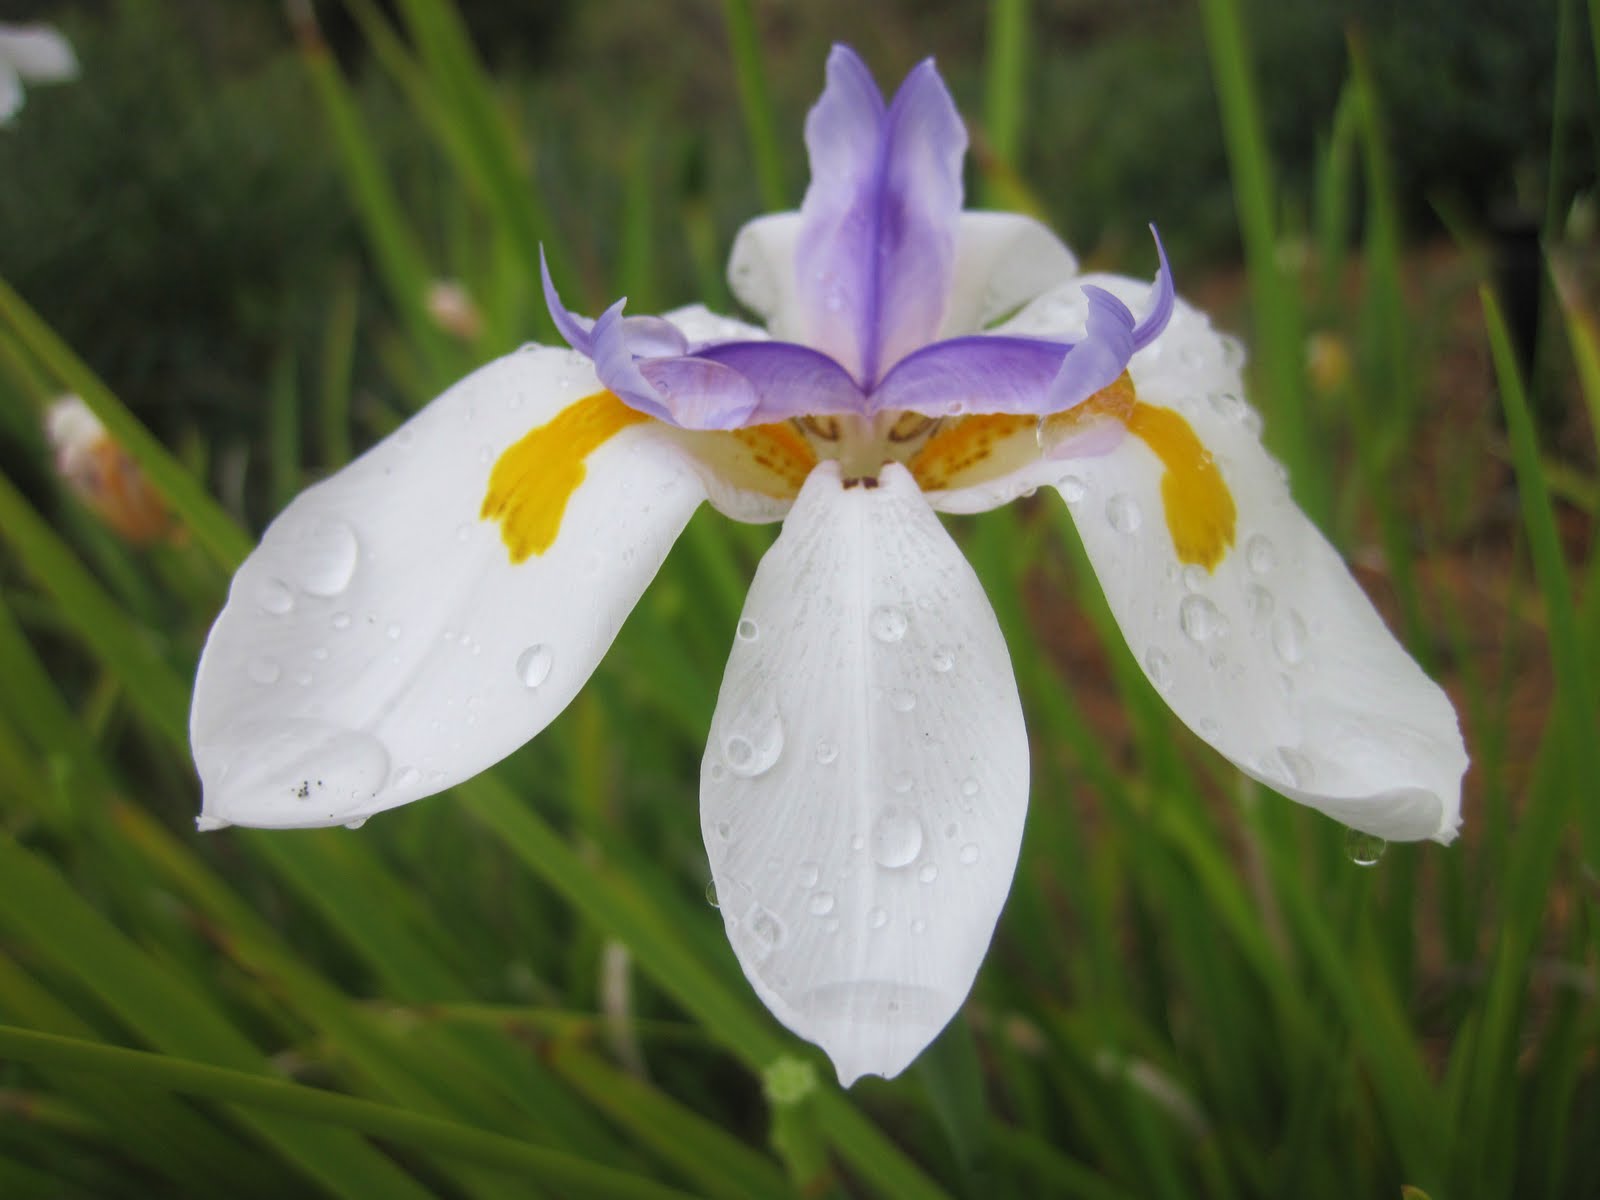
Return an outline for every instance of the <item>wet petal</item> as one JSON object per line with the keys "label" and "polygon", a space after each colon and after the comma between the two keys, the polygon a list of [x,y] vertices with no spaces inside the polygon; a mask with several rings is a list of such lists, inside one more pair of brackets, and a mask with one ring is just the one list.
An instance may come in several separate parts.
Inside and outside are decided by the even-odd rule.
{"label": "wet petal", "polygon": [[949,416],[970,413],[1025,413],[1040,415],[1049,410],[1054,382],[1074,348],[1062,343],[1039,339],[979,335],[946,340],[918,350],[894,366],[872,397],[873,411],[911,411],[933,416]]}
{"label": "wet petal", "polygon": [[1071,280],[1078,270],[1075,258],[1051,230],[1033,218],[1008,213],[978,211],[961,213],[950,293],[938,337],[947,338],[974,333],[1049,290]]}
{"label": "wet petal", "polygon": [[722,914],[740,964],[761,998],[787,1026],[827,1050],[844,1084],[867,1072],[892,1078],[938,1034],[966,997],[1010,885],[1021,835],[1028,783],[1028,747],[1006,647],[980,584],[903,467],[888,465],[877,488],[842,487],[834,463],[814,470],[756,575],[730,655],[702,774],[702,827]]}
{"label": "wet petal", "polygon": [[702,349],[697,357],[735,370],[753,388],[758,399],[755,410],[747,417],[746,424],[762,424],[796,416],[865,411],[867,401],[853,379],[832,359],[818,351],[791,343],[768,341],[723,344]]}
{"label": "wet petal", "polygon": [[[650,424],[607,397],[583,401],[599,387],[588,362],[565,350],[531,348],[496,361],[465,379],[353,464],[302,494],[276,519],[239,571],[202,656],[191,718],[191,738],[204,789],[204,822],[289,827],[347,823],[449,787],[510,753],[556,717],[587,678],[705,492],[696,474]],[[491,477],[510,482],[501,520],[483,518]],[[514,554],[508,536],[516,521],[524,538]]]}
{"label": "wet petal", "polygon": [[[1062,461],[1061,488],[1127,643],[1152,683],[1186,724],[1250,776],[1357,829],[1389,839],[1452,839],[1459,823],[1460,779],[1468,763],[1450,701],[1395,640],[1335,550],[1291,500],[1283,472],[1259,443],[1259,419],[1244,401],[1237,345],[1213,332],[1203,316],[1180,303],[1165,334],[1134,358],[1130,371],[1148,425],[1147,437],[1127,436],[1102,456]],[[1178,545],[1193,536],[1195,510],[1214,506],[1213,466],[1231,502],[1226,552],[1212,567],[1179,554]],[[1133,281],[1102,279],[1106,287],[1137,296]],[[1193,454],[1183,449],[1185,428],[1196,438]]]}

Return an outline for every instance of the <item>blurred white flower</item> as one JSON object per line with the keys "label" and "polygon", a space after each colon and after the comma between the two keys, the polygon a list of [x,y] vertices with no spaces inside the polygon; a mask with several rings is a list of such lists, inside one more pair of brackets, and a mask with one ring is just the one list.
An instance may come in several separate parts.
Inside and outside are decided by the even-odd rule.
{"label": "blurred white flower", "polygon": [[24,102],[23,80],[33,83],[65,82],[75,79],[79,73],[78,61],[70,44],[62,34],[52,26],[37,24],[24,25],[0,23],[0,125],[8,124]]}

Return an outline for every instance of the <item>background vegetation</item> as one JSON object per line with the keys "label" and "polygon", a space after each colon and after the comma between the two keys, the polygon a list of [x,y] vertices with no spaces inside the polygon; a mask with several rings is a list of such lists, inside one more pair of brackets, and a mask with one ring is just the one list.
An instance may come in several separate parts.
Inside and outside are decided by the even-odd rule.
{"label": "background vegetation", "polygon": [[[37,90],[0,143],[0,1102],[0,1193],[8,1195],[750,1195],[1395,1196],[1404,1184],[1440,1197],[1600,1195],[1598,991],[1600,556],[1593,548],[1600,396],[1594,203],[1600,7],[1582,1],[1153,0],[979,5],[489,3],[124,1],[32,6],[69,31],[85,68],[77,84]],[[743,219],[797,201],[805,179],[799,129],[831,40],[856,44],[886,84],[933,52],[973,127],[972,195],[1045,215],[1095,265],[1148,273],[1145,222],[1161,224],[1183,289],[1251,343],[1255,398],[1303,503],[1350,555],[1373,596],[1458,703],[1472,754],[1464,838],[1454,847],[1348,845],[1343,830],[1239,778],[1167,714],[1119,643],[1064,512],[1045,500],[951,525],[984,579],[1014,653],[1034,748],[1033,808],[1013,895],[967,1011],[906,1077],[839,1092],[820,1058],[773,1023],[745,985],[708,903],[695,808],[702,742],[747,579],[774,531],[697,518],[588,689],[554,727],[486,777],[353,831],[196,834],[185,719],[192,666],[232,568],[276,509],[480,361],[549,331],[532,270],[542,240],[565,289],[588,310],[623,292],[641,312],[697,298],[728,308],[721,259]],[[93,404],[174,512],[173,535],[135,548],[103,526],[54,474],[38,414],[64,390]],[[443,323],[427,297],[445,279],[465,288],[477,320]]]}

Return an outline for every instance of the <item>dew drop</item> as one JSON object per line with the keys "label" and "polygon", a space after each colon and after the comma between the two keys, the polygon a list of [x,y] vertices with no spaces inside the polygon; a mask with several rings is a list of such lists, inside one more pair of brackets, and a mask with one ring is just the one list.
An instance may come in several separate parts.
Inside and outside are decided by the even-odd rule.
{"label": "dew drop", "polygon": [[313,660],[321,662],[328,660],[330,652],[326,646],[316,646],[310,653]]}
{"label": "dew drop", "polygon": [[820,870],[818,864],[814,862],[801,863],[797,871],[797,878],[801,886],[807,889],[815,887],[820,879]]}
{"label": "dew drop", "polygon": [[1190,592],[1199,592],[1204,588],[1210,577],[1209,572],[1203,567],[1197,564],[1189,564],[1183,569],[1182,580],[1184,588]]}
{"label": "dew drop", "polygon": [[1069,475],[1062,478],[1056,487],[1066,503],[1073,504],[1081,502],[1087,494],[1087,487],[1082,479],[1074,475]]}
{"label": "dew drop", "polygon": [[952,670],[955,664],[955,653],[949,646],[940,646],[932,654],[932,665],[935,671],[941,673],[947,673]]}
{"label": "dew drop", "polygon": [[965,797],[970,798],[976,797],[981,790],[979,782],[974,777],[967,777],[960,785],[961,794]]}
{"label": "dew drop", "polygon": [[355,532],[347,523],[338,520],[320,519],[311,524],[294,549],[295,574],[300,588],[313,596],[328,597],[340,594],[349,586],[357,564],[359,548]]}
{"label": "dew drop", "polygon": [[1277,565],[1277,551],[1273,544],[1265,535],[1258,534],[1253,536],[1247,541],[1245,555],[1247,564],[1250,570],[1257,574],[1267,574],[1274,570]]}
{"label": "dew drop", "polygon": [[883,928],[888,922],[888,913],[883,907],[872,907],[867,914],[868,928],[874,930]]}
{"label": "dew drop", "polygon": [[865,838],[860,834],[853,836],[850,843],[850,847],[853,852],[859,852],[863,850],[865,846]]}
{"label": "dew drop", "polygon": [[881,642],[888,644],[899,642],[905,635],[908,625],[907,617],[899,608],[885,606],[875,609],[869,620],[869,628],[874,638]]}
{"label": "dew drop", "polygon": [[759,627],[756,622],[747,618],[739,621],[736,628],[736,635],[739,640],[750,642],[756,640],[759,636]]}
{"label": "dew drop", "polygon": [[1350,861],[1358,866],[1369,867],[1375,865],[1386,851],[1387,843],[1380,837],[1354,829],[1347,829],[1345,839],[1345,851]]}
{"label": "dew drop", "polygon": [[390,623],[386,629],[386,635],[389,640],[399,640],[402,635],[402,627],[397,623]]}
{"label": "dew drop", "polygon": [[912,711],[916,705],[916,698],[914,693],[907,689],[892,689],[888,697],[890,706],[894,711],[904,713]]}
{"label": "dew drop", "polygon": [[[917,936],[925,932],[927,925],[925,920],[921,918],[916,918],[911,923],[911,932]],[[895,1011],[898,1006],[891,1004],[891,1011]]]}
{"label": "dew drop", "polygon": [[1287,665],[1297,665],[1305,656],[1307,633],[1304,622],[1298,613],[1292,611],[1279,616],[1272,624],[1272,644],[1280,659]]}
{"label": "dew drop", "polygon": [[420,773],[416,767],[407,765],[394,776],[393,785],[398,788],[409,788],[415,786],[420,781]]}
{"label": "dew drop", "polygon": [[1219,635],[1224,630],[1224,621],[1216,606],[1203,595],[1193,594],[1184,598],[1179,608],[1179,621],[1184,634],[1196,642],[1203,642]]}
{"label": "dew drop", "polygon": [[281,669],[276,660],[268,657],[258,657],[251,660],[247,666],[247,674],[253,682],[263,685],[269,685],[277,681],[281,674]]}
{"label": "dew drop", "polygon": [[364,826],[369,818],[364,817],[344,823],[344,828],[351,830],[358,830]]}
{"label": "dew drop", "polygon": [[351,625],[352,619],[351,614],[345,611],[335,612],[331,619],[332,627],[337,630],[342,630],[346,629]]}
{"label": "dew drop", "polygon": [[828,892],[824,891],[815,893],[809,900],[807,906],[809,912],[814,916],[825,916],[834,910],[835,902],[834,896]]}
{"label": "dew drop", "polygon": [[733,734],[724,739],[722,748],[724,760],[732,773],[743,778],[751,778],[763,774],[775,764],[782,751],[784,740],[781,721],[775,715],[763,725],[752,728],[746,733]]}
{"label": "dew drop", "polygon": [[924,839],[924,831],[920,820],[915,814],[894,806],[885,808],[874,823],[871,833],[872,856],[879,865],[892,869],[904,867],[914,861],[921,850]]}
{"label": "dew drop", "polygon": [[1144,662],[1145,670],[1153,685],[1159,690],[1165,692],[1172,686],[1173,678],[1171,664],[1166,654],[1160,650],[1153,648],[1146,653]]}
{"label": "dew drop", "polygon": [[548,647],[542,644],[535,644],[524,649],[518,657],[515,664],[517,676],[524,686],[530,689],[538,688],[548,677],[553,663],[553,656]]}
{"label": "dew drop", "polygon": [[746,924],[761,947],[768,952],[780,945],[784,937],[784,928],[781,922],[774,914],[759,906],[755,906],[746,917]]}
{"label": "dew drop", "polygon": [[917,877],[919,881],[924,884],[932,884],[937,878],[939,873],[938,868],[934,863],[926,863],[919,869]]}
{"label": "dew drop", "polygon": [[959,850],[959,861],[964,865],[972,865],[978,862],[980,855],[980,851],[977,843],[967,843]]}
{"label": "dew drop", "polygon": [[1228,392],[1217,392],[1209,395],[1208,399],[1211,406],[1218,416],[1233,423],[1238,423],[1242,421],[1247,408],[1244,402],[1238,395]]}
{"label": "dew drop", "polygon": [[705,884],[704,895],[706,901],[709,906],[715,909],[720,909],[720,905],[715,880],[710,880]]}
{"label": "dew drop", "polygon": [[816,743],[815,752],[816,761],[823,766],[833,763],[838,758],[838,748],[831,742],[825,739],[821,739]]}
{"label": "dew drop", "polygon": [[1142,510],[1137,500],[1124,493],[1117,493],[1109,499],[1106,506],[1106,517],[1112,528],[1120,533],[1131,534],[1137,531],[1142,523]]}
{"label": "dew drop", "polygon": [[293,596],[287,585],[278,579],[269,579],[262,583],[257,592],[257,600],[260,607],[270,614],[279,615],[287,613],[293,608],[294,602]]}
{"label": "dew drop", "polygon": [[1246,586],[1245,591],[1246,608],[1255,626],[1260,627],[1269,619],[1275,606],[1274,598],[1271,592],[1261,585],[1252,583]]}

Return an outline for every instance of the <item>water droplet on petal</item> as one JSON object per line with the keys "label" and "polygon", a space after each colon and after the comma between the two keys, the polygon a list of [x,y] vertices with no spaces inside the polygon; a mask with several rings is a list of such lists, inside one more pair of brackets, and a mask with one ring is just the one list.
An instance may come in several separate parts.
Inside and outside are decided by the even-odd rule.
{"label": "water droplet on petal", "polygon": [[415,766],[406,766],[395,775],[393,782],[394,787],[405,789],[415,786],[420,781],[420,773]]}
{"label": "water droplet on petal", "polygon": [[1347,829],[1345,839],[1345,847],[1346,853],[1351,862],[1359,866],[1369,867],[1375,865],[1386,851],[1387,843],[1383,838],[1354,829]]}
{"label": "water droplet on petal", "polygon": [[971,798],[977,796],[981,790],[979,782],[974,777],[966,777],[960,786],[961,794],[966,797]]}
{"label": "water droplet on petal", "polygon": [[1173,684],[1173,675],[1170,661],[1165,653],[1158,649],[1152,649],[1146,653],[1144,662],[1145,670],[1153,685],[1160,691],[1166,692]]}
{"label": "water droplet on petal", "polygon": [[883,928],[888,922],[888,913],[883,907],[874,907],[867,913],[867,922],[869,929],[875,930]]}
{"label": "water droplet on petal", "polygon": [[1298,613],[1292,611],[1281,615],[1273,622],[1272,631],[1273,647],[1281,660],[1288,665],[1298,664],[1304,658],[1307,638],[1307,631],[1303,620]]}
{"label": "water droplet on petal", "polygon": [[739,640],[748,642],[756,640],[759,636],[759,626],[752,620],[746,618],[739,621],[736,628],[736,635]]}
{"label": "water droplet on petal", "polygon": [[515,665],[517,676],[524,686],[530,689],[538,688],[548,678],[553,662],[553,655],[549,648],[542,644],[535,644],[524,649],[518,657]]}
{"label": "water droplet on petal", "polygon": [[1225,626],[1222,616],[1214,604],[1203,595],[1193,594],[1184,598],[1179,609],[1180,624],[1185,635],[1195,642],[1203,642],[1222,633]]}
{"label": "water droplet on petal", "polygon": [[298,584],[307,593],[324,598],[341,594],[349,585],[357,564],[359,548],[355,532],[347,523],[338,520],[320,519],[313,522],[293,547],[292,555]]}
{"label": "water droplet on petal", "polygon": [[1087,493],[1087,488],[1083,480],[1074,475],[1067,475],[1060,480],[1057,486],[1059,492],[1067,504],[1075,504],[1083,500]]}
{"label": "water droplet on petal", "polygon": [[723,742],[723,758],[732,773],[743,778],[751,778],[761,775],[772,767],[780,756],[784,741],[781,721],[775,715],[762,726],[751,728],[748,732],[729,735]]}
{"label": "water droplet on petal", "polygon": [[344,823],[344,828],[351,830],[358,830],[366,824],[368,819],[367,817],[364,817]]}
{"label": "water droplet on petal", "polygon": [[832,894],[824,891],[815,893],[808,902],[808,911],[814,916],[825,916],[831,912],[836,904]]}
{"label": "water droplet on petal", "polygon": [[823,766],[833,763],[838,758],[838,748],[831,742],[823,738],[817,742],[815,749],[816,761]]}
{"label": "water droplet on petal", "polygon": [[885,808],[875,822],[871,832],[872,856],[879,865],[892,869],[904,867],[914,861],[921,850],[924,838],[923,825],[915,814],[900,808],[891,806]]}
{"label": "water droplet on petal", "polygon": [[711,880],[706,883],[704,890],[704,895],[706,902],[713,908],[717,910],[720,906],[715,880]]}
{"label": "water droplet on petal", "polygon": [[1315,768],[1310,758],[1296,749],[1285,747],[1279,747],[1278,754],[1286,769],[1292,785],[1303,788],[1310,786],[1315,779]]}
{"label": "water droplet on petal", "polygon": [[1197,564],[1189,564],[1183,569],[1182,578],[1184,588],[1190,592],[1199,592],[1205,587],[1210,577],[1209,572],[1203,567]]}
{"label": "water droplet on petal", "polygon": [[1113,529],[1124,534],[1132,534],[1140,528],[1142,523],[1142,510],[1136,498],[1123,493],[1119,493],[1112,496],[1107,502],[1106,511],[1107,520]]}
{"label": "water droplet on petal", "polygon": [[[927,927],[925,919],[917,918],[912,921],[910,928],[913,934],[919,935],[925,932]],[[891,1011],[895,1011],[898,1007],[891,1004]]]}
{"label": "water droplet on petal", "polygon": [[247,666],[247,673],[250,679],[257,684],[268,685],[277,681],[281,674],[281,669],[276,660],[265,656],[252,659]]}
{"label": "water droplet on petal", "polygon": [[758,950],[762,951],[763,957],[782,944],[785,934],[783,923],[771,912],[756,904],[746,915],[745,923],[756,940]]}
{"label": "water droplet on petal", "polygon": [[932,662],[934,670],[940,673],[946,673],[953,669],[955,662],[955,653],[949,646],[940,646],[933,651]]}
{"label": "water droplet on petal", "polygon": [[869,620],[869,627],[873,637],[882,643],[890,644],[900,641],[907,630],[908,622],[904,613],[898,608],[886,606],[875,609]]}
{"label": "water droplet on petal", "polygon": [[331,619],[331,623],[334,629],[339,630],[343,630],[348,628],[352,622],[352,618],[350,613],[343,611],[335,613]]}
{"label": "water droplet on petal", "polygon": [[1238,395],[1228,392],[1218,392],[1209,394],[1208,400],[1216,414],[1226,420],[1235,423],[1242,421],[1247,408],[1244,402]]}
{"label": "water droplet on petal", "polygon": [[1271,592],[1261,585],[1252,583],[1246,586],[1245,591],[1246,608],[1252,620],[1252,624],[1259,628],[1269,619],[1275,606],[1274,598]]}
{"label": "water droplet on petal", "polygon": [[966,843],[959,852],[959,861],[964,865],[973,865],[979,860],[980,852],[977,843]]}
{"label": "water droplet on petal", "polygon": [[797,877],[801,886],[807,889],[815,887],[820,877],[819,865],[814,862],[807,862],[801,864],[797,871]]}
{"label": "water droplet on petal", "polygon": [[390,623],[386,629],[386,636],[391,640],[399,640],[402,634],[402,627],[397,623]]}
{"label": "water droplet on petal", "polygon": [[1277,551],[1273,544],[1265,535],[1258,534],[1253,536],[1247,541],[1245,555],[1247,564],[1250,570],[1257,574],[1267,574],[1274,570],[1277,564]]}
{"label": "water droplet on petal", "polygon": [[930,884],[936,880],[939,874],[938,867],[932,863],[925,863],[918,871],[918,879],[921,883]]}
{"label": "water droplet on petal", "polygon": [[261,584],[257,592],[257,600],[260,607],[269,613],[276,615],[285,614],[293,608],[294,598],[288,586],[278,579],[268,579]]}
{"label": "water droplet on petal", "polygon": [[892,689],[889,694],[889,704],[894,711],[904,713],[912,711],[916,704],[916,698],[914,693],[906,689]]}

